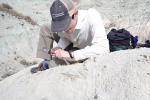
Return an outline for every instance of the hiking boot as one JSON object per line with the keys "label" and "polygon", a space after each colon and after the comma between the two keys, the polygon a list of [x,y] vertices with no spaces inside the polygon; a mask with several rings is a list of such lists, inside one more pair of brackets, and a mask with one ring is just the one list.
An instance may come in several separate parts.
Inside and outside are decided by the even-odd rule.
{"label": "hiking boot", "polygon": [[47,60],[45,60],[41,62],[38,66],[39,67],[35,67],[31,68],[31,73],[37,73],[38,71],[42,71],[48,69],[49,69],[49,61]]}

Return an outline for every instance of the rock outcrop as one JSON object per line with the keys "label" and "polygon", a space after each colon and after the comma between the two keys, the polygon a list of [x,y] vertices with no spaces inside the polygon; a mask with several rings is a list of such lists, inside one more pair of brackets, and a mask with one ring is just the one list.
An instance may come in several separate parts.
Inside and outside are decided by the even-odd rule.
{"label": "rock outcrop", "polygon": [[149,86],[150,80],[150,49],[140,49],[120,51],[94,57],[90,59],[84,63],[65,66],[60,66],[46,70],[46,71],[39,72],[35,74],[30,74],[30,67],[13,75],[7,78],[0,82],[0,99],[3,100],[149,100],[150,98],[150,84]]}

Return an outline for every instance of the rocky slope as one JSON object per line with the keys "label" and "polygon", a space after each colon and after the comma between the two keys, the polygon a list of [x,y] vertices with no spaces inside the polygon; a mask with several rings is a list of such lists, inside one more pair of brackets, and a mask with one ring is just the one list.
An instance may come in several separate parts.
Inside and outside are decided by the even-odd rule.
{"label": "rocky slope", "polygon": [[0,99],[3,100],[149,100],[150,98],[150,84],[149,86],[150,80],[150,49],[136,49],[138,50],[133,50],[121,51],[108,54],[102,55],[97,56],[90,59],[86,62],[82,64],[77,64],[65,66],[60,66],[46,70],[46,71],[39,72],[35,74],[30,74],[30,67],[13,75],[7,78],[0,82]]}

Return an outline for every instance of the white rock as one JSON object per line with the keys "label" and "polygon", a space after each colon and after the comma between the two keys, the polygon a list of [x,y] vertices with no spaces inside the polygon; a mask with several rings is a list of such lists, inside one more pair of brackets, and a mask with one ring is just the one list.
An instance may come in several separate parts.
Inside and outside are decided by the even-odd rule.
{"label": "white rock", "polygon": [[150,84],[149,86],[150,80],[150,49],[138,49],[136,50],[132,50],[120,51],[91,58],[91,59],[86,62],[82,64],[77,64],[65,66],[60,66],[44,71],[33,74],[30,73],[30,67],[18,73],[7,78],[0,82],[0,99],[3,100],[149,100],[150,98]]}

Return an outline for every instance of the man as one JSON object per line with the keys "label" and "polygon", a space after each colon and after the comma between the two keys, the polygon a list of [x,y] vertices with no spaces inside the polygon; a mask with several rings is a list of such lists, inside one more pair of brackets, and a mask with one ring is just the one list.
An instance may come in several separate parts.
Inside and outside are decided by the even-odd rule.
{"label": "man", "polygon": [[[107,36],[105,32],[104,26],[101,19],[100,14],[96,10],[91,8],[87,10],[77,10],[73,1],[71,0],[54,0],[50,8],[50,13],[52,18],[51,25],[46,25],[41,28],[40,32],[40,36],[37,54],[37,58],[38,57],[45,59],[45,61],[40,64],[40,70],[46,69],[50,67],[48,63],[52,55],[52,58],[58,58],[58,60],[64,60],[67,64],[67,62],[78,61],[82,61],[92,56],[97,55],[104,53],[108,53],[109,51],[109,43],[107,39]],[[53,42],[54,40],[58,43],[56,47],[53,47]]]}

